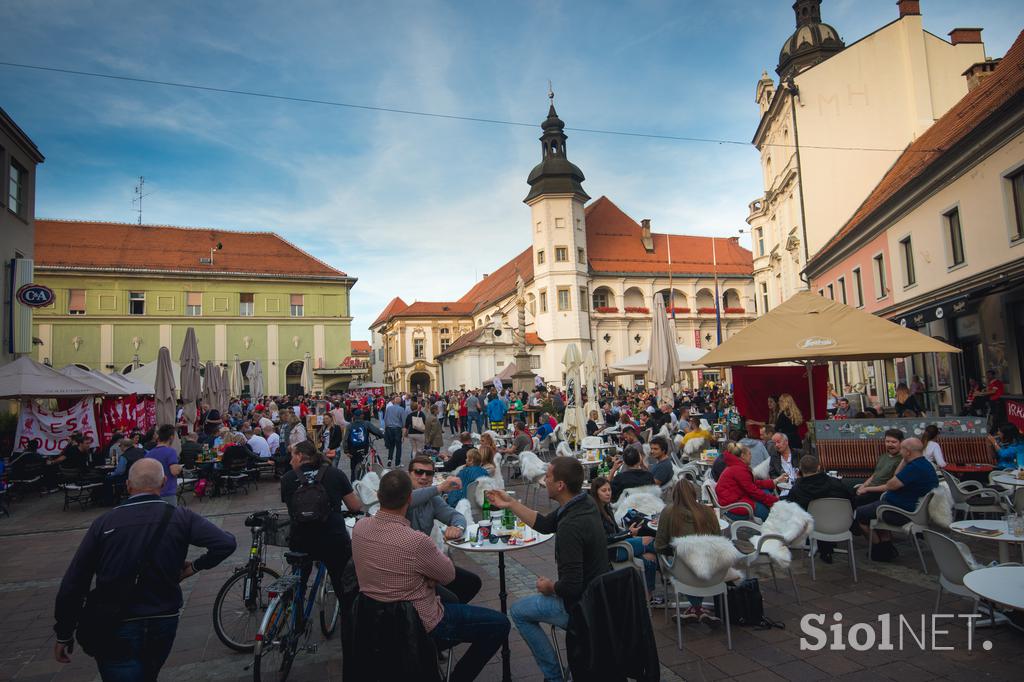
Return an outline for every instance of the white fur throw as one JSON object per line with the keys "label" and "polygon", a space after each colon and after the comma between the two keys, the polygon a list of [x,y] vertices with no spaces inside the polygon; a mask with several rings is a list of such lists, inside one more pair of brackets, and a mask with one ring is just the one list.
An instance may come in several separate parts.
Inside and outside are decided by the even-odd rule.
{"label": "white fur throw", "polygon": [[689,457],[692,458],[703,450],[706,442],[704,438],[695,438],[685,443],[684,450],[684,454]]}
{"label": "white fur throw", "polygon": [[572,450],[567,441],[563,441],[565,440],[559,442],[556,448],[556,456],[560,456],[573,457],[575,456]]}
{"label": "white fur throw", "polygon": [[453,441],[448,448],[449,453],[454,453],[462,447],[462,443],[458,441]]}
{"label": "white fur throw", "polygon": [[520,465],[522,476],[529,481],[534,482],[538,482],[542,480],[546,474],[547,466],[535,453],[527,450],[520,453]]}
{"label": "white fur throw", "polygon": [[726,538],[720,536],[704,535],[693,535],[673,538],[671,544],[675,551],[675,560],[682,562],[690,572],[703,581],[707,581],[719,574],[724,570],[731,568],[745,556]]}
{"label": "white fur throw", "polygon": [[661,489],[655,485],[626,488],[622,493],[617,502],[613,504],[613,515],[617,522],[621,524],[623,518],[631,508],[649,516],[661,513],[665,506],[665,502],[661,499]]}
{"label": "white fur throw", "polygon": [[473,524],[475,521],[472,511],[472,505],[468,499],[462,498],[464,499],[458,501],[455,508],[457,512],[458,512],[464,516],[468,524]]}
{"label": "white fur throw", "polygon": [[486,490],[500,489],[495,478],[484,476],[475,480],[475,498],[474,502],[476,507],[482,507],[484,502],[484,494]]}
{"label": "white fur throw", "polygon": [[947,531],[953,521],[953,499],[946,481],[942,481],[932,492],[934,493],[929,503],[928,512],[928,516],[930,523]]}
{"label": "white fur throw", "polygon": [[[762,546],[761,551],[769,556],[774,563],[784,569],[789,567],[791,559],[791,554],[788,547],[800,542],[804,538],[813,530],[813,517],[797,504],[781,500],[773,505],[768,517],[761,527],[762,534],[779,534],[786,540],[785,545],[774,539],[767,540]],[[756,537],[751,541],[756,543]]]}
{"label": "white fur throw", "polygon": [[764,480],[769,478],[770,459],[766,459],[752,469],[754,480]]}
{"label": "white fur throw", "polygon": [[501,454],[495,454],[494,461],[495,473],[494,478],[499,489],[504,489],[505,487],[502,470],[502,465],[503,459]]}

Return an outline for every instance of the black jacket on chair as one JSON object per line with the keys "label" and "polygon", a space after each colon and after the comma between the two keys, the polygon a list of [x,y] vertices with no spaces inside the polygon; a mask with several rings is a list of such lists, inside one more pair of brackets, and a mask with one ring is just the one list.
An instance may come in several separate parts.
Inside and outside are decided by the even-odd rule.
{"label": "black jacket on chair", "polygon": [[409,601],[387,603],[377,601],[361,593],[356,596],[352,609],[352,624],[345,653],[344,680],[355,682],[441,682],[434,642],[425,630],[417,612]]}
{"label": "black jacket on chair", "polygon": [[567,659],[574,680],[586,680],[590,682],[612,682],[629,678],[646,682],[660,680],[660,667],[643,580],[636,569],[629,567],[603,574],[588,585],[580,601],[571,609],[566,638]]}

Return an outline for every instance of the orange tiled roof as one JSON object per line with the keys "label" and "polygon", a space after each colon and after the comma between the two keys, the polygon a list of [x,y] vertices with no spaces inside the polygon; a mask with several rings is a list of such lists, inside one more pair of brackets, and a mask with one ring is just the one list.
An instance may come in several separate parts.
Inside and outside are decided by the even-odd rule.
{"label": "orange tiled roof", "polygon": [[1020,95],[1024,88],[1024,31],[1022,31],[992,74],[967,94],[911,144],[907,148],[844,226],[825,245],[811,260],[815,262],[868,220],[873,214],[914,180],[923,174],[951,148],[979,126],[992,114],[1008,103],[1012,99],[1016,99],[1016,106],[1021,106]]}
{"label": "orange tiled roof", "polygon": [[[476,328],[467,332],[454,341],[443,353],[439,353],[437,357],[444,357],[455,353],[474,344],[489,327],[485,325]],[[535,332],[527,332],[526,339],[528,346],[539,346],[546,344]]]}
{"label": "orange tiled roof", "polygon": [[527,345],[534,346],[546,345],[544,341],[540,338],[538,334],[534,332],[526,332],[526,339]]}
{"label": "orange tiled roof", "polygon": [[396,297],[391,300],[378,317],[370,326],[371,329],[386,321],[396,313],[406,308],[407,304],[399,297]]}
{"label": "orange tiled roof", "polygon": [[[641,226],[603,195],[585,208],[588,257],[591,271],[597,273],[667,273],[669,245],[671,247],[672,271],[676,274],[692,274],[711,273],[713,269],[712,237],[704,237],[653,233],[654,251],[648,254],[641,240]],[[752,275],[752,253],[741,247],[736,238],[714,238],[719,274]]]}
{"label": "orange tiled roof", "polygon": [[[271,232],[246,232],[215,229],[83,221],[36,219],[35,224],[35,261],[37,266],[100,269],[139,270],[197,273],[236,273],[304,277],[348,278],[345,273],[330,266]],[[210,259],[210,252],[220,242],[224,249],[214,252],[212,265],[200,263],[201,258]]]}
{"label": "orange tiled roof", "polygon": [[522,276],[524,283],[531,281],[533,277],[533,250],[530,246],[489,275],[477,283],[463,296],[458,301],[463,302],[470,302],[474,304],[474,310],[504,298],[515,291],[517,274]]}
{"label": "orange tiled roof", "polygon": [[457,316],[467,316],[472,313],[473,307],[472,303],[454,302],[443,302],[417,301],[393,313],[390,317]]}
{"label": "orange tiled roof", "polygon": [[355,354],[370,354],[372,350],[370,343],[364,340],[351,340],[351,351]]}

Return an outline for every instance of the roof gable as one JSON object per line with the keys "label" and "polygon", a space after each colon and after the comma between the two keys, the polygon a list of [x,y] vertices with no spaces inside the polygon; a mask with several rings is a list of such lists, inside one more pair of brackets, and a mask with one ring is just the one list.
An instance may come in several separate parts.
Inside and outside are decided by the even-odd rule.
{"label": "roof gable", "polygon": [[387,320],[396,313],[406,308],[407,305],[400,297],[396,297],[391,300],[378,317],[370,326],[371,329],[376,327]]}
{"label": "roof gable", "polygon": [[522,276],[524,283],[533,280],[533,247],[530,246],[489,275],[478,282],[464,295],[458,301],[473,304],[474,310],[501,299],[515,291],[517,276]]}

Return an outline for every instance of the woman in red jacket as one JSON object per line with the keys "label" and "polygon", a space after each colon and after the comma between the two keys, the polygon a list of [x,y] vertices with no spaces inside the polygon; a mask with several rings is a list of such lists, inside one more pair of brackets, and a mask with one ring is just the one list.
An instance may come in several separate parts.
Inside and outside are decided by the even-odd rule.
{"label": "woman in red jacket", "polygon": [[[747,447],[736,443],[729,443],[722,455],[726,463],[726,467],[719,477],[715,491],[720,505],[724,506],[741,502],[747,503],[753,508],[755,516],[762,520],[767,518],[770,508],[779,498],[767,491],[776,489],[776,484],[785,478],[785,474],[778,479],[754,480],[750,466],[751,454]],[[725,514],[734,520],[745,520],[747,515],[744,509],[736,509]]]}

